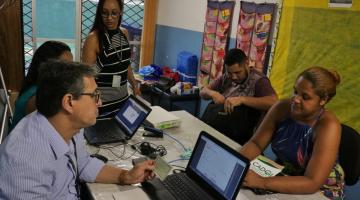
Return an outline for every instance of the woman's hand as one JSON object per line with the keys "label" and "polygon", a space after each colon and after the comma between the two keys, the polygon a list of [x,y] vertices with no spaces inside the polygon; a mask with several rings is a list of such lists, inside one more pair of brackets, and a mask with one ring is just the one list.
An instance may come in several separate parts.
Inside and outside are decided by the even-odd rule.
{"label": "woman's hand", "polygon": [[262,177],[253,171],[254,170],[249,169],[246,176],[244,181],[243,182],[243,186],[249,187],[251,188],[255,188],[266,189],[265,186],[265,179],[266,178]]}
{"label": "woman's hand", "polygon": [[139,87],[134,87],[133,89],[133,93],[135,96],[140,95],[141,95],[141,89],[140,91]]}

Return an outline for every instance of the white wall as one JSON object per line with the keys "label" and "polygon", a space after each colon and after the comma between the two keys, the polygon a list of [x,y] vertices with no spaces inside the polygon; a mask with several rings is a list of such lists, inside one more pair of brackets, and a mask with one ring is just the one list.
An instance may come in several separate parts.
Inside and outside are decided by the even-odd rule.
{"label": "white wall", "polygon": [[157,19],[157,24],[169,26],[179,28],[202,32],[204,30],[205,14],[206,10],[207,0],[159,0],[158,14]]}
{"label": "white wall", "polygon": [[[162,25],[179,28],[200,32],[203,32],[204,28],[206,10],[207,6],[207,0],[159,0],[158,14],[157,19],[157,24]],[[236,29],[238,21],[240,8],[240,1],[236,0],[236,1],[233,13],[233,17],[231,34],[231,38],[236,38]],[[281,0],[247,0],[251,2],[262,3],[266,1],[268,3],[275,3]]]}

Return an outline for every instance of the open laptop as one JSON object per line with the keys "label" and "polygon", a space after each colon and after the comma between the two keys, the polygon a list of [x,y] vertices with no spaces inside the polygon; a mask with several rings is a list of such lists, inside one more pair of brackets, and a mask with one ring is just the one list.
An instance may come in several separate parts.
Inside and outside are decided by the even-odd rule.
{"label": "open laptop", "polygon": [[91,127],[85,128],[84,135],[89,144],[94,145],[98,145],[110,143],[121,142],[125,142],[133,136],[136,132],[139,127],[144,121],[151,111],[151,108],[132,95],[130,95],[128,99],[124,102],[116,114],[114,118],[110,119],[105,119],[97,120],[96,124]]}
{"label": "open laptop", "polygon": [[249,168],[250,163],[248,159],[244,157],[238,152],[234,150],[206,132],[202,131],[199,136],[191,157],[184,173],[180,173],[169,175],[162,182],[158,177],[142,183],[142,187],[151,199],[222,199],[231,200],[236,199],[238,193],[243,180]]}

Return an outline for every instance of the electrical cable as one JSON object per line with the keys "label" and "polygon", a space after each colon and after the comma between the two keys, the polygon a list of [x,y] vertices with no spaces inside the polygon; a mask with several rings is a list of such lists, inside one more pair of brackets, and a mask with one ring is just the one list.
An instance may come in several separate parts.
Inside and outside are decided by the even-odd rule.
{"label": "electrical cable", "polygon": [[171,166],[179,168],[185,169],[187,168],[179,165],[171,165]]}
{"label": "electrical cable", "polygon": [[100,145],[99,148],[101,149],[105,149],[114,148],[120,146],[125,145],[127,144],[119,143],[121,144],[110,145],[106,144],[104,145]]}
{"label": "electrical cable", "polygon": [[156,158],[156,155],[163,156],[167,154],[167,150],[166,149],[163,145],[159,145],[149,142],[140,142],[130,145],[132,149],[133,149],[143,155],[150,157],[155,156]]}
{"label": "electrical cable", "polygon": [[[136,154],[138,152],[137,149],[134,149],[133,153],[129,156],[124,158],[125,157],[120,158],[123,160],[126,160],[130,158]],[[131,145],[130,144],[130,146],[131,146]]]}
{"label": "electrical cable", "polygon": [[[126,149],[125,151],[125,145],[123,145],[123,149],[121,154],[119,155],[112,150],[112,148],[107,148],[106,150],[110,151],[117,159],[121,159],[125,154]],[[113,148],[115,148],[114,146]]]}
{"label": "electrical cable", "polygon": [[188,160],[190,159],[179,158],[181,159],[176,159],[168,162],[168,164],[172,164],[171,163],[180,161],[184,160]]}
{"label": "electrical cable", "polygon": [[172,136],[164,132],[163,131],[164,135],[165,135],[171,138],[175,141],[181,146],[183,147],[184,151],[187,151],[187,149],[179,140]]}
{"label": "electrical cable", "polygon": [[117,147],[122,145],[126,145],[124,144],[114,144],[116,145],[102,144],[104,145],[95,146],[93,146],[97,148],[97,151],[93,154],[97,154],[101,151],[99,150],[108,150],[108,149]]}

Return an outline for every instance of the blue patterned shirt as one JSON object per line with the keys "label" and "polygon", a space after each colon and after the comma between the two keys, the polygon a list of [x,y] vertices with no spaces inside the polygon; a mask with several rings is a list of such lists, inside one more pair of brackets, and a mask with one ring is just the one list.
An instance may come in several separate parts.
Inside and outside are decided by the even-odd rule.
{"label": "blue patterned shirt", "polygon": [[[75,185],[76,174],[74,168],[71,164],[70,157],[74,162],[76,159],[74,153],[74,146],[72,142],[67,143],[43,115],[36,111],[22,119],[6,139],[0,146],[0,199],[9,199],[13,200],[22,199],[77,199],[77,195]],[[77,159],[77,163],[80,179],[86,182],[94,182],[104,163],[96,158],[91,158],[86,151],[84,142],[83,131],[82,130],[73,137],[76,145]]]}

